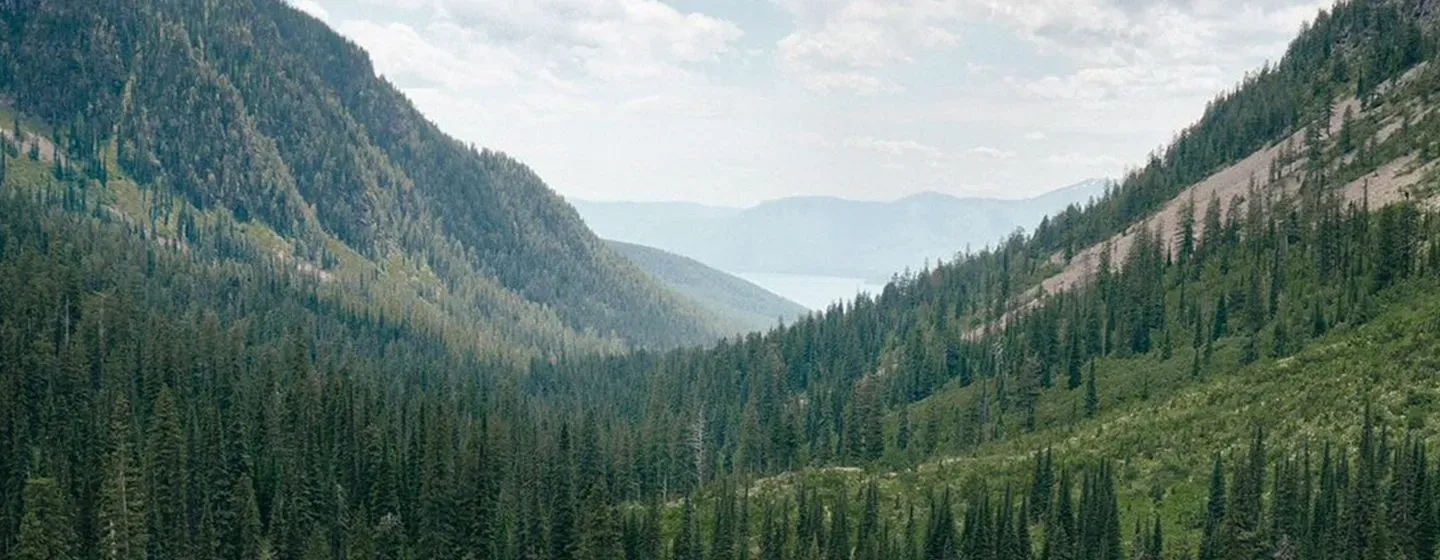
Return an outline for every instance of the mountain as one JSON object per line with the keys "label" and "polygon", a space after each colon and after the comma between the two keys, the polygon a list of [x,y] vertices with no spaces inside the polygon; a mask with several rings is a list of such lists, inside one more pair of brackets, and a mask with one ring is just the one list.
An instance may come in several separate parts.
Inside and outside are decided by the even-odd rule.
{"label": "mountain", "polygon": [[[329,223],[328,212],[414,218],[424,205],[385,213],[298,203],[319,193],[289,189],[278,139],[262,129],[228,79],[191,91],[187,74],[283,85],[305,66],[344,60],[316,44],[263,53],[297,68],[270,81],[243,73],[258,57],[208,50],[256,33],[274,50],[266,23],[304,17],[273,1],[132,0],[126,3],[47,0],[0,7],[0,87],[23,113],[0,114],[0,553],[4,558],[741,558],[1145,558],[1434,558],[1440,531],[1433,451],[1440,442],[1440,149],[1440,26],[1431,0],[1350,0],[1316,16],[1280,59],[1214,99],[1198,121],[1091,205],[1069,207],[1020,236],[892,281],[883,290],[771,330],[678,349],[637,348],[563,323],[620,296],[619,307],[687,309],[690,305],[655,282],[627,261],[598,269],[636,274],[632,288],[596,287],[595,302],[559,312],[484,274],[460,275],[448,265],[491,266],[481,243],[443,242],[445,212],[418,215],[435,221]],[[551,250],[590,242],[558,239],[548,220],[473,224],[491,242],[534,234]],[[66,94],[38,65],[97,97],[75,116],[35,113]],[[341,176],[390,159],[372,151],[326,153]],[[534,267],[554,275],[581,268],[565,253],[537,255],[521,244],[490,249],[552,259]],[[146,101],[156,75],[177,90],[174,109]],[[561,303],[570,283],[521,274]],[[498,206],[491,217],[545,217],[543,196],[529,214]],[[117,58],[135,67],[114,83]],[[431,203],[415,193],[394,195],[407,204]],[[624,258],[602,247],[592,262]],[[166,56],[177,41],[191,57]],[[426,240],[425,253],[396,249]]]}
{"label": "mountain", "polygon": [[571,201],[588,225],[602,237],[650,246],[687,256],[723,270],[848,277],[884,281],[897,272],[951,259],[967,248],[994,244],[1017,229],[1033,227],[1042,217],[1102,196],[1109,182],[1094,178],[1032,199],[1014,200],[959,198],[938,193],[925,193],[890,202],[865,202],[826,197],[795,197],[766,202],[750,208],[725,208],[686,203],[656,203]]}
{"label": "mountain", "polygon": [[614,241],[606,241],[611,249],[628,259],[665,285],[696,302],[700,307],[725,320],[734,333],[768,330],[782,321],[788,323],[811,312],[799,304],[785,299],[742,279],[711,268],[691,259],[649,247]]}
{"label": "mountain", "polygon": [[97,3],[21,1],[7,9],[0,89],[14,110],[39,124],[42,135],[65,146],[79,165],[91,165],[134,185],[146,205],[115,206],[141,225],[185,239],[186,220],[226,218],[269,230],[270,250],[340,279],[394,281],[373,297],[402,298],[398,305],[439,307],[439,320],[502,327],[495,334],[521,347],[553,346],[558,340],[611,339],[653,347],[710,341],[716,334],[708,320],[606,247],[532,169],[496,151],[476,149],[442,133],[390,84],[377,76],[367,54],[314,19],[277,1],[142,2],[112,0]]}

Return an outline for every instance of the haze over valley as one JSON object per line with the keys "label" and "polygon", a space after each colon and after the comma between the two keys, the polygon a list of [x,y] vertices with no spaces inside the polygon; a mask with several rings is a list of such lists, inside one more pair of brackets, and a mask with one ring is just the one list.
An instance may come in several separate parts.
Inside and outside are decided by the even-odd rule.
{"label": "haze over valley", "polygon": [[821,309],[838,300],[853,298],[857,288],[875,293],[895,275],[954,260],[957,254],[996,245],[1012,233],[1034,227],[1044,217],[1100,198],[1109,184],[1107,180],[1091,179],[1025,200],[962,198],[928,192],[889,202],[868,202],[825,197],[786,198],[741,208],[682,203],[598,202],[570,199],[590,228],[603,238],[649,246],[696,259],[708,265],[731,272],[814,309]]}

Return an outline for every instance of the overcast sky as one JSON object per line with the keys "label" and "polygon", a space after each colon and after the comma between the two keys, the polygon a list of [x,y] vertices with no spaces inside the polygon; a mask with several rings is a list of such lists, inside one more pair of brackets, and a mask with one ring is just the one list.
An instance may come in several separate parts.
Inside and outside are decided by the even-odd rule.
{"label": "overcast sky", "polygon": [[1295,0],[289,0],[369,50],[376,67],[446,132],[478,145],[504,151],[529,164],[562,196],[600,200],[680,200],[739,206],[791,195],[827,195],[864,199],[892,199],[923,191],[1015,198],[1033,195],[1091,177],[1119,175],[1200,115],[1207,100],[1265,62],[1280,58],[1288,41],[1326,2]]}

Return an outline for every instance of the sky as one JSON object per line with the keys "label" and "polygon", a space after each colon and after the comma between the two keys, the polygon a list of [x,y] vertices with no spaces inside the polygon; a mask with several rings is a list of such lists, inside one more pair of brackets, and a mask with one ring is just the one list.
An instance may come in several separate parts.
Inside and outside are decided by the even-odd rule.
{"label": "sky", "polygon": [[288,0],[368,50],[375,67],[446,132],[468,142],[507,153],[529,164],[562,196],[594,200],[685,201],[740,207],[787,196],[816,195],[889,201],[925,191],[1002,198],[1029,197],[1092,177],[1119,177],[1201,115],[1207,101],[1265,63],[1280,59],[1290,38],[1328,2],[1309,0]]}

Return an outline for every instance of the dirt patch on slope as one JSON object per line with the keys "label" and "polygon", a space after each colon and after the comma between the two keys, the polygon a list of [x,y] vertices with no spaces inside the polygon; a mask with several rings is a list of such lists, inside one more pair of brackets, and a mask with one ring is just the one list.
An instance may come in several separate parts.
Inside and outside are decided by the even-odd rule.
{"label": "dirt patch on slope", "polygon": [[[1300,129],[1282,141],[1260,150],[1185,189],[1150,217],[1103,242],[1077,252],[1067,264],[1063,251],[1052,255],[1049,262],[1064,266],[1061,271],[1043,280],[1040,285],[1021,294],[1012,308],[999,320],[965,333],[968,338],[977,338],[992,328],[1003,327],[1017,315],[1035,307],[1047,295],[1073,289],[1092,281],[1098,269],[1103,251],[1109,246],[1111,266],[1120,267],[1139,234],[1157,231],[1169,250],[1175,250],[1180,232],[1182,214],[1188,204],[1194,204],[1195,236],[1203,235],[1203,218],[1213,200],[1218,202],[1221,221],[1227,220],[1233,200],[1246,196],[1253,181],[1263,194],[1274,196],[1277,188],[1289,193],[1299,187],[1297,176],[1303,162],[1293,162],[1284,169],[1278,182],[1267,182],[1272,167],[1283,154],[1299,154],[1304,145],[1304,131]],[[1393,202],[1397,192],[1419,180],[1423,172],[1406,173],[1404,163],[1398,160],[1376,173],[1371,191],[1382,190],[1379,195],[1372,194],[1372,204]],[[1334,136],[1341,129],[1347,109],[1352,112],[1352,118],[1362,116],[1363,108],[1357,99],[1351,98],[1336,102],[1326,136]],[[1348,197],[1353,185],[1347,185],[1344,190]],[[1243,202],[1234,209],[1244,210]],[[1363,185],[1358,189],[1363,198]]]}

